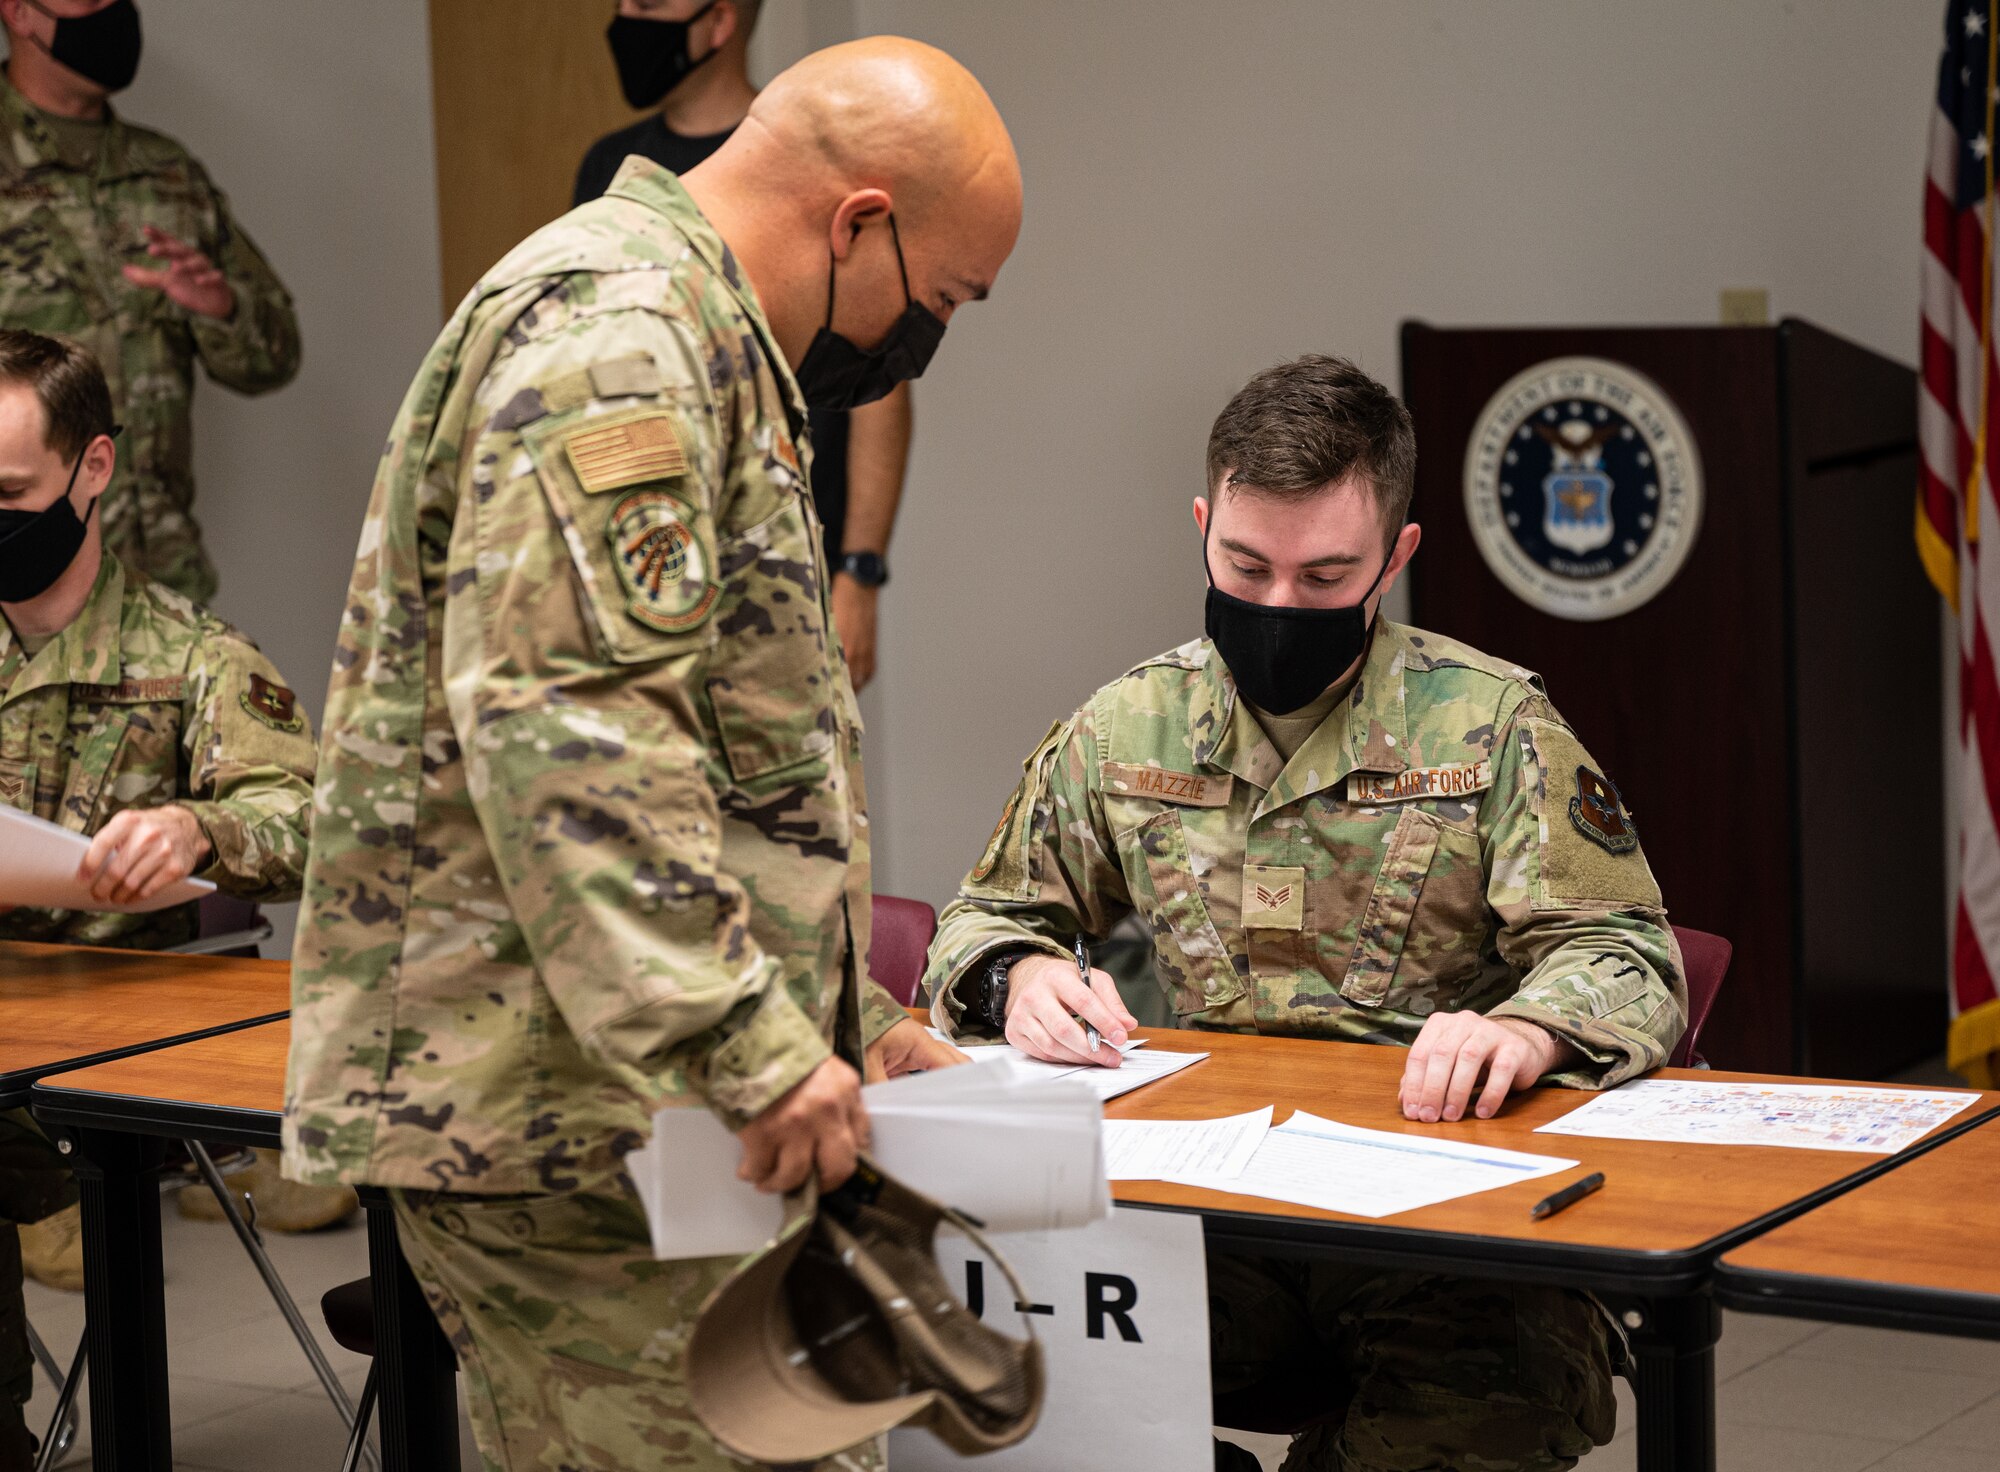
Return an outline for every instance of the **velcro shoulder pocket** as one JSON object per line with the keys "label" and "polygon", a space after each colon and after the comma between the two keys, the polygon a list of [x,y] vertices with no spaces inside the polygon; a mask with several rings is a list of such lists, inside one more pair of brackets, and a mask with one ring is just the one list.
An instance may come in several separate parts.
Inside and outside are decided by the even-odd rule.
{"label": "velcro shoulder pocket", "polygon": [[645,663],[708,645],[715,639],[711,615],[721,590],[705,448],[696,435],[706,410],[657,401],[604,413],[583,410],[553,415],[522,429],[521,438],[566,545],[602,650],[616,663]]}

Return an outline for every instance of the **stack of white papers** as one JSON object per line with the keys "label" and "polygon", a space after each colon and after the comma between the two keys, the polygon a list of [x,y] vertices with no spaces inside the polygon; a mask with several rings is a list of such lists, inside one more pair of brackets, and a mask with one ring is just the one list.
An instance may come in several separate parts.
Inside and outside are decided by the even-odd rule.
{"label": "stack of white papers", "polygon": [[116,913],[146,913],[181,904],[215,891],[213,882],[188,878],[166,887],[143,902],[123,906],[93,899],[87,886],[75,879],[76,872],[90,846],[90,839],[28,813],[0,803],[0,905]]}
{"label": "stack of white papers", "polygon": [[[961,1067],[911,1075],[862,1090],[872,1127],[871,1157],[889,1174],[997,1232],[1075,1227],[1104,1217],[1111,1208],[1102,1152],[1100,1101],[1086,1088],[1065,1082],[1018,1078],[1010,1071]],[[737,1255],[755,1250],[773,1236],[782,1222],[782,1200],[736,1178],[742,1148],[736,1137],[706,1108],[686,1106],[657,1113],[651,1142],[624,1160],[650,1221],[655,1256],[662,1260]]]}
{"label": "stack of white papers", "polygon": [[1904,1148],[1977,1101],[1978,1095],[1971,1092],[1820,1085],[1646,1079],[1634,1081],[1599,1095],[1536,1131],[1544,1133],[1686,1143],[1758,1145],[1888,1154]]}
{"label": "stack of white papers", "polygon": [[[1123,1060],[1118,1068],[1106,1068],[1098,1065],[1055,1062],[1037,1059],[1007,1043],[961,1047],[974,1063],[1011,1068],[1021,1079],[1038,1081],[1075,1080],[1087,1086],[1100,1101],[1107,1101],[1169,1076],[1209,1056],[1207,1052],[1143,1051],[1147,1039],[1129,1041],[1118,1048]],[[933,1028],[933,1036],[943,1037]]]}
{"label": "stack of white papers", "polygon": [[1190,1121],[1144,1120],[1104,1120],[1103,1129],[1105,1167],[1110,1180],[1172,1180],[1184,1176],[1236,1177],[1243,1171],[1268,1132],[1273,1114],[1272,1105],[1259,1110],[1230,1117]]}
{"label": "stack of white papers", "polygon": [[1238,1175],[1208,1172],[1174,1175],[1175,1182],[1288,1202],[1359,1216],[1378,1218],[1523,1181],[1551,1175],[1576,1166],[1575,1161],[1477,1146],[1430,1136],[1360,1129],[1298,1111],[1267,1135]]}

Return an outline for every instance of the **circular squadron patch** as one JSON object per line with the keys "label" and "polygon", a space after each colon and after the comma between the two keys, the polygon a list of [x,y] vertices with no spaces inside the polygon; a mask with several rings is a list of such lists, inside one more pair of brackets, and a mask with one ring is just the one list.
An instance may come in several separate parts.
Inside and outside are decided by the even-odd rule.
{"label": "circular squadron patch", "polygon": [[691,514],[683,503],[661,490],[643,490],[624,497],[611,511],[606,532],[617,573],[626,596],[628,614],[639,623],[663,632],[677,632],[696,627],[707,617],[720,590],[713,579],[713,557],[694,531]]}
{"label": "circular squadron patch", "polygon": [[1476,421],[1466,453],[1463,483],[1468,519],[1481,554],[1496,576],[1523,601],[1554,616],[1583,621],[1602,620],[1632,611],[1659,594],[1679,572],[1698,533],[1702,502],[1701,470],[1693,436],[1673,403],[1657,385],[1631,368],[1600,358],[1570,357],[1544,361],[1515,376],[1491,398]]}

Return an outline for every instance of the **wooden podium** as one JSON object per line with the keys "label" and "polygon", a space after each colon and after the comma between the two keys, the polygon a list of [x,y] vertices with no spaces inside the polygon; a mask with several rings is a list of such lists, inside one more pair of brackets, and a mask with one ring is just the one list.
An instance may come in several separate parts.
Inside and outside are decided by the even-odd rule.
{"label": "wooden podium", "polygon": [[[1920,569],[1911,534],[1917,468],[1914,372],[1802,321],[1769,328],[1442,329],[1406,322],[1402,335],[1404,390],[1420,439],[1414,515],[1425,535],[1411,570],[1414,622],[1539,671],[1555,703],[1625,798],[1675,921],[1728,936],[1736,954],[1701,1047],[1717,1068],[1879,1078],[1942,1049],[1947,985],[1940,603]],[[1701,481],[1698,525],[1682,528],[1679,566],[1636,607],[1545,612],[1549,599],[1592,583],[1548,572],[1554,593],[1536,593],[1534,556],[1559,569],[1605,568],[1650,536],[1667,476],[1620,434],[1615,388],[1605,403],[1536,390],[1538,365],[1579,358],[1612,364],[1667,400],[1693,442]]]}

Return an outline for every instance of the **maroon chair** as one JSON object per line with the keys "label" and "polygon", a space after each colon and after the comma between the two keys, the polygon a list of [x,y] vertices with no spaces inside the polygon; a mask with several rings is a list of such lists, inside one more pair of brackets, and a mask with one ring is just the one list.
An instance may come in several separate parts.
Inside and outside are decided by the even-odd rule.
{"label": "maroon chair", "polygon": [[1677,925],[1672,928],[1681,948],[1685,966],[1685,981],[1688,998],[1687,1026],[1678,1044],[1669,1057],[1668,1064],[1675,1067],[1707,1067],[1697,1048],[1698,1035],[1711,1010],[1726,974],[1733,952],[1732,942],[1721,936]]}
{"label": "maroon chair", "polygon": [[872,939],[868,959],[869,974],[905,1007],[915,1005],[929,946],[938,926],[934,907],[920,901],[878,894],[872,897]]}

